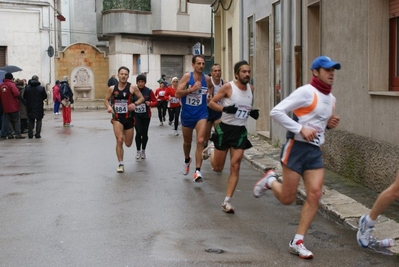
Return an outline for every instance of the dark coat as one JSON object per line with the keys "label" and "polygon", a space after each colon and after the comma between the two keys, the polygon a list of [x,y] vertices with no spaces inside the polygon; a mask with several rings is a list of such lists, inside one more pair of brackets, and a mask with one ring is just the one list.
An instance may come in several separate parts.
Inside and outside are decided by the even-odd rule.
{"label": "dark coat", "polygon": [[20,94],[20,119],[27,119],[28,117],[27,111],[26,100],[23,98],[25,90],[25,86],[21,85],[17,85],[18,90],[19,88]]}
{"label": "dark coat", "polygon": [[73,97],[73,93],[67,81],[62,81],[60,86],[60,90],[61,100],[68,98],[71,104],[75,103],[74,102]]}
{"label": "dark coat", "polygon": [[41,86],[39,81],[35,80],[30,80],[28,85],[25,90],[24,95],[24,99],[26,99],[27,109],[29,118],[38,119],[39,119],[43,118],[44,114],[44,100],[47,99],[47,94],[43,86]]}

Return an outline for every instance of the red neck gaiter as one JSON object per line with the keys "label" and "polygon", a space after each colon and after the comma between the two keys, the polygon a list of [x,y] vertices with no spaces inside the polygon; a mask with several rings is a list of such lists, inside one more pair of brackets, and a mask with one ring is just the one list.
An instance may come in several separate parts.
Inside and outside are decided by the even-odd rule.
{"label": "red neck gaiter", "polygon": [[330,94],[332,89],[332,86],[328,85],[321,81],[317,78],[316,77],[312,77],[312,80],[310,84],[320,91],[322,93],[326,95]]}

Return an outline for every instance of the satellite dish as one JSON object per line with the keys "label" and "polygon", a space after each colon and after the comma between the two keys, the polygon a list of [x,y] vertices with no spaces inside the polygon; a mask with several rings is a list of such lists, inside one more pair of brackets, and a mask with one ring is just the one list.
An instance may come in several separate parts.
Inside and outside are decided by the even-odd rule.
{"label": "satellite dish", "polygon": [[54,55],[54,48],[51,46],[49,46],[47,50],[47,53],[49,57],[53,57]]}

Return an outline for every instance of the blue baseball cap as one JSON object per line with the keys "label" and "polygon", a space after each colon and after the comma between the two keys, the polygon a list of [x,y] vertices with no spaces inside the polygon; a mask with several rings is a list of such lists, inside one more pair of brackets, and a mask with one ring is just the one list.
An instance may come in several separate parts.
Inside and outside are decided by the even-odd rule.
{"label": "blue baseball cap", "polygon": [[313,70],[321,67],[322,68],[333,68],[339,70],[341,67],[340,63],[335,62],[330,58],[326,56],[322,56],[318,57],[313,61],[310,69]]}

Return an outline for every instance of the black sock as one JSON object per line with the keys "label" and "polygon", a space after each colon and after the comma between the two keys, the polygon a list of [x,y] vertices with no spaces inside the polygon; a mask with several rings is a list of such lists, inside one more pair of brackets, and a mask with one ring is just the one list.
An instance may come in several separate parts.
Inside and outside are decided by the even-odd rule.
{"label": "black sock", "polygon": [[197,166],[196,171],[200,171],[200,167],[199,169]]}
{"label": "black sock", "polygon": [[190,158],[186,158],[185,161],[185,163],[189,163],[190,162]]}

